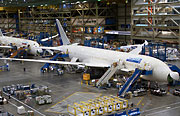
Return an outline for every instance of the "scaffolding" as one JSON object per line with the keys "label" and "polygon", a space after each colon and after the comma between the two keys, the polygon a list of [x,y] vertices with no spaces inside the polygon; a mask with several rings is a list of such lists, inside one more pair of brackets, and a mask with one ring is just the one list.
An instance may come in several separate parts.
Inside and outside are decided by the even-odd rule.
{"label": "scaffolding", "polygon": [[133,0],[131,3],[131,38],[134,39],[142,39],[158,41],[161,40],[166,40],[170,41],[179,42],[180,44],[180,1],[174,0]]}
{"label": "scaffolding", "polygon": [[[55,19],[59,19],[61,22],[67,33],[70,37],[71,39],[76,38],[83,40],[87,37],[93,38],[96,37],[100,37],[104,34],[104,30],[113,30],[117,29],[117,23],[116,19],[117,15],[116,14],[117,10],[117,6],[116,2],[115,4],[107,2],[81,2],[77,3],[65,3],[64,4],[48,6],[30,7],[25,10],[19,10],[18,13],[20,26],[20,30],[23,31],[35,33],[44,32],[52,32],[52,33],[56,32],[55,21]],[[101,30],[103,31],[98,31]]]}
{"label": "scaffolding", "polygon": [[16,29],[18,27],[17,22],[18,21],[17,17],[18,19],[17,14],[16,12],[7,12],[3,10],[4,11],[0,11],[0,28],[6,30],[10,31],[10,29]]}

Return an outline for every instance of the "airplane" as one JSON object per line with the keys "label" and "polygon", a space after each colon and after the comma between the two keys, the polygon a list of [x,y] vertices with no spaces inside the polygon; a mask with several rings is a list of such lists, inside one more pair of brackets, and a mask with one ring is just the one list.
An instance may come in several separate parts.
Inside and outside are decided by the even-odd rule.
{"label": "airplane", "polygon": [[[41,46],[35,41],[24,39],[13,37],[4,36],[0,28],[0,44],[1,44],[0,48],[4,48],[5,50],[5,48],[10,49],[14,47],[10,46],[10,44],[16,44],[14,45],[18,48],[23,47],[28,47],[29,45],[30,49],[29,54],[36,55],[38,55],[42,53],[43,52],[42,48],[38,48]],[[58,34],[56,35],[51,37],[45,38],[41,40],[42,42],[46,41],[50,39],[52,39],[58,36]],[[46,51],[53,55],[52,51],[48,50]]]}
{"label": "airplane", "polygon": [[12,37],[4,36],[1,30],[0,28],[0,44],[1,44],[0,48],[7,48],[9,49],[14,47],[10,46],[10,44],[16,44],[14,45],[18,48],[23,47],[28,47],[29,45],[30,49],[29,53],[33,55],[38,55],[38,54],[43,52],[41,48],[38,48],[41,46],[35,41],[25,39],[15,38],[17,37]]}
{"label": "airplane", "polygon": [[106,68],[110,67],[116,62],[120,62],[120,64],[121,70],[126,71],[133,71],[140,66],[142,66],[146,65],[152,69],[152,74],[150,75],[143,75],[140,77],[147,80],[163,82],[168,82],[169,78],[176,80],[180,80],[179,73],[175,72],[174,72],[169,68],[167,64],[166,64],[160,60],[152,57],[143,55],[139,55],[140,49],[140,47],[136,47],[139,49],[136,49],[132,52],[127,53],[125,52],[114,51],[110,50],[95,48],[83,46],[77,44],[71,44],[58,19],[56,19],[57,27],[61,42],[61,46],[53,47],[39,47],[43,49],[55,50],[60,51],[65,53],[68,52],[71,59],[71,61],[70,62],[66,61],[52,61],[46,60],[26,59],[5,58],[0,58],[0,59],[7,60],[27,61],[36,62],[40,62],[58,64],[63,64],[76,65],[99,68]]}

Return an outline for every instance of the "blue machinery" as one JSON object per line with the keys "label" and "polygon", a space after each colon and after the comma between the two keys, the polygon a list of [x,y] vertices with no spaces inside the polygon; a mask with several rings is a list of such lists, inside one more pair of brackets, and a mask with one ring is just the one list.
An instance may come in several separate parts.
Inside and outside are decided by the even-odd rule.
{"label": "blue machinery", "polygon": [[[59,58],[63,58],[68,57],[70,56],[67,54],[58,53],[51,59],[49,60],[51,61],[55,61]],[[48,69],[50,65],[50,63],[46,63],[41,69],[41,72],[45,71],[44,70],[44,69]]]}
{"label": "blue machinery", "polygon": [[[126,112],[127,111],[120,112],[115,114],[107,115],[109,116],[137,116],[141,114],[140,110],[138,109],[140,108],[133,108],[135,109],[131,109]],[[128,115],[127,114],[128,111]]]}
{"label": "blue machinery", "polygon": [[7,63],[6,65],[0,66],[0,71],[5,71],[5,70],[9,71],[10,69],[9,68],[9,64]]}
{"label": "blue machinery", "polygon": [[40,35],[36,36],[29,36],[29,40],[35,40],[40,44],[44,46],[48,46],[48,47],[52,46],[53,42],[53,40],[51,39],[43,42],[42,40],[41,42],[42,39],[50,37],[49,38],[53,37],[52,36],[52,34],[50,34],[46,32],[47,33],[43,32],[40,32]]}
{"label": "blue machinery", "polygon": [[[133,74],[126,82],[122,88],[119,92],[118,95],[120,96],[124,96],[126,92],[130,91],[132,87],[132,85],[140,76],[141,75],[151,75],[152,74],[152,70],[148,71],[144,70],[141,70],[136,68],[134,73]],[[173,65],[169,65],[170,69],[173,71],[175,71],[179,73],[180,75],[180,70],[177,66]]]}
{"label": "blue machinery", "polygon": [[[178,72],[180,75],[180,70],[176,65],[168,64],[169,68],[173,71]],[[180,81],[175,81],[174,80],[173,85],[180,85]]]}
{"label": "blue machinery", "polygon": [[48,46],[48,47],[52,46],[53,42],[53,40],[51,39],[47,41],[42,42],[41,39],[45,38],[49,38],[47,37],[51,38],[52,36],[52,34],[48,34],[48,33],[41,32],[39,38],[38,36],[37,42],[44,46]]}
{"label": "blue machinery", "polygon": [[[166,61],[166,47],[167,49],[166,43],[161,44],[159,43],[148,43],[148,45],[144,46],[142,49],[142,53],[140,54],[145,55],[146,49],[147,47],[148,49],[148,54],[149,52],[148,56],[154,57],[159,59],[163,61]],[[164,50],[163,51],[159,49],[161,48],[159,47],[164,47]]]}
{"label": "blue machinery", "polygon": [[168,64],[169,68],[173,71],[175,71],[179,73],[180,75],[180,69],[175,65]]}
{"label": "blue machinery", "polygon": [[133,108],[135,109],[128,110],[128,115],[127,115],[125,110],[124,112],[115,114],[115,116],[136,116],[141,114],[139,110],[139,108]]}
{"label": "blue machinery", "polygon": [[124,96],[126,92],[130,91],[132,87],[132,85],[140,76],[141,75],[151,75],[152,74],[152,70],[148,71],[144,70],[141,70],[136,68],[135,71],[132,76],[128,79],[124,85],[121,90],[120,90],[118,95],[120,96]]}

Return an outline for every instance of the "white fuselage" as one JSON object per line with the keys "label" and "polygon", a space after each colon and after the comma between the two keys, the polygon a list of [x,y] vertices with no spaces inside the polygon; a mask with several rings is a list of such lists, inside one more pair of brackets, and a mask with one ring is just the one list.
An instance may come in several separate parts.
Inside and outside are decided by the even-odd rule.
{"label": "white fuselage", "polygon": [[39,44],[37,42],[30,40],[18,38],[5,36],[1,36],[0,39],[0,44],[3,45],[7,45],[14,44],[12,45],[17,46],[17,48],[23,47],[27,47],[29,44],[30,50],[30,54],[37,55],[37,54],[42,52],[42,49],[39,48]]}
{"label": "white fuselage", "polygon": [[[115,51],[101,49],[88,47],[75,45],[64,45],[59,47],[60,50],[66,53],[68,51],[70,58],[72,58],[74,57],[79,59],[79,61],[86,62],[93,62],[97,64],[106,64],[110,66],[115,62],[121,61],[120,60],[125,62],[125,68],[132,70],[134,70],[140,66],[138,65],[144,64],[142,63],[147,63],[151,66],[153,73],[152,75],[145,75],[141,78],[147,79],[145,80],[163,81],[167,82],[167,78],[170,73],[175,73],[175,76],[179,78],[179,76],[176,72],[172,72],[168,66],[163,62],[155,58],[143,55],[138,55],[127,53]],[[133,61],[128,61],[128,59],[136,59],[140,61],[138,63]]]}

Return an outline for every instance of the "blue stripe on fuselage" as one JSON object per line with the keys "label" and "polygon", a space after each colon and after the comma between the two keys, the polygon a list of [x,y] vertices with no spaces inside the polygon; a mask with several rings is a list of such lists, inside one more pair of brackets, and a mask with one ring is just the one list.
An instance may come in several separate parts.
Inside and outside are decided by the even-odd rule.
{"label": "blue stripe on fuselage", "polygon": [[140,63],[142,60],[142,58],[129,58],[125,60],[127,61],[136,63]]}

